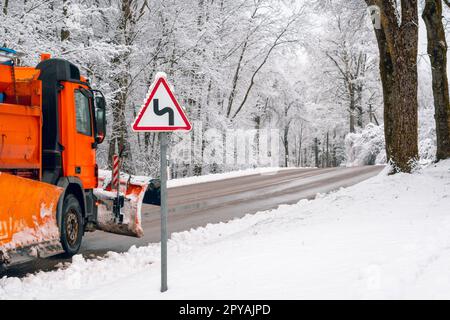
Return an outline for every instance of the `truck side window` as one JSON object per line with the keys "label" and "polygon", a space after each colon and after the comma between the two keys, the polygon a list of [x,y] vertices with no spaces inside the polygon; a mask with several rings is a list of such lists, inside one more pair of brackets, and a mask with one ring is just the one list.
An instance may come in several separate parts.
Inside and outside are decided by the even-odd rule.
{"label": "truck side window", "polygon": [[89,99],[78,90],[76,90],[75,93],[76,118],[76,125],[78,133],[84,134],[92,137],[91,120],[90,107],[89,103]]}

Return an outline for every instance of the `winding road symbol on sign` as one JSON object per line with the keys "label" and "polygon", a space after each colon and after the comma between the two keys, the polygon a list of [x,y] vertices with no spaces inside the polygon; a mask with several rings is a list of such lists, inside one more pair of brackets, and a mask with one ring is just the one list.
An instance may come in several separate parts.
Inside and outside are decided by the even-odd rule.
{"label": "winding road symbol on sign", "polygon": [[184,111],[178,103],[167,82],[164,77],[158,77],[150,88],[148,97],[145,103],[142,107],[132,127],[133,130],[137,132],[156,132],[183,131],[190,131],[192,127]]}
{"label": "winding road symbol on sign", "polygon": [[169,114],[169,126],[174,126],[174,112],[172,108],[166,107],[160,110],[159,107],[159,99],[153,99],[154,113],[159,116],[162,116],[167,113]]}

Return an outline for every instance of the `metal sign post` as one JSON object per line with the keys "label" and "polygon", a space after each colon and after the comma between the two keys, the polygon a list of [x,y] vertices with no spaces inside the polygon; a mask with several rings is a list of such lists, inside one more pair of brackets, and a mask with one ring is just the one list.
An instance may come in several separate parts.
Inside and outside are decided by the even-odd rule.
{"label": "metal sign post", "polygon": [[167,217],[168,213],[167,198],[167,153],[168,137],[168,133],[164,132],[159,133],[160,141],[160,156],[161,184],[161,223],[161,292],[165,292],[168,288],[167,283],[167,241],[168,237],[167,230]]}
{"label": "metal sign post", "polygon": [[168,288],[167,281],[167,243],[168,239],[167,220],[168,215],[167,192],[167,159],[168,137],[168,132],[178,131],[189,132],[192,127],[183,109],[177,101],[166,79],[168,77],[163,73],[158,73],[153,84],[151,85],[145,102],[131,127],[134,132],[158,132],[160,143],[160,161],[161,183],[160,187],[161,225],[161,292],[165,292]]}

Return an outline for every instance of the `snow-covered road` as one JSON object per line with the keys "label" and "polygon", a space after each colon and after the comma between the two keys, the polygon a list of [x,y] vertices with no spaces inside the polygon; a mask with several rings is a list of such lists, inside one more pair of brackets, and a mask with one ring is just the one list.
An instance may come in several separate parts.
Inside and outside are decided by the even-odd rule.
{"label": "snow-covered road", "polygon": [[[193,179],[182,179],[181,186],[169,188],[169,232],[178,232],[201,226],[205,226],[209,223],[226,222],[234,218],[242,217],[246,214],[274,208],[281,204],[295,203],[301,199],[311,199],[318,193],[323,193],[360,182],[380,172],[383,167],[367,167],[315,169],[290,169],[278,171],[270,170],[264,170],[259,174],[254,174],[250,171],[243,172],[201,177]],[[160,232],[159,207],[151,206],[143,206],[143,224],[145,235],[140,239],[109,234],[99,231],[88,234],[84,238],[81,252],[86,256],[95,256],[102,255],[109,251],[120,252],[127,251],[132,245],[143,246],[160,241]],[[58,257],[39,259],[32,262],[13,267],[8,270],[8,276],[22,276],[28,273],[40,270],[52,270],[56,264],[66,261]],[[177,185],[178,181],[172,180],[172,184]]]}

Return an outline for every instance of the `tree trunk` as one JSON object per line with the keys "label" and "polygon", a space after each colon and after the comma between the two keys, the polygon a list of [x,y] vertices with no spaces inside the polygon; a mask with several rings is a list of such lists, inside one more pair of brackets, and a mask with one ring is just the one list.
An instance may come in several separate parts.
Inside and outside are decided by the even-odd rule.
{"label": "tree trunk", "polygon": [[289,166],[289,144],[288,140],[289,130],[289,123],[284,129],[283,142],[284,146],[285,156],[284,166],[287,167]]}
{"label": "tree trunk", "polygon": [[349,127],[350,133],[355,133],[355,104],[353,91],[350,91],[350,99],[349,114],[350,116],[349,121],[350,129]]}
{"label": "tree trunk", "polygon": [[237,85],[239,78],[239,74],[241,70],[241,66],[247,47],[248,42],[246,40],[243,45],[243,46],[238,62],[235,73],[233,79],[232,85],[232,89],[228,100],[227,112],[226,113],[227,119],[231,114],[232,108],[235,96],[236,95]]}
{"label": "tree trunk", "polygon": [[447,46],[444,27],[442,21],[442,4],[441,0],[426,0],[426,4],[422,16],[427,28],[428,52],[431,61],[432,77],[432,85],[434,101],[437,143],[437,148],[436,159],[439,160],[450,158],[450,108],[447,69]]}
{"label": "tree trunk", "polygon": [[299,140],[298,147],[298,157],[297,166],[302,166],[302,149],[303,131],[303,124],[300,128]]}
{"label": "tree trunk", "polygon": [[326,137],[326,167],[329,167],[329,132],[327,132]]}
{"label": "tree trunk", "polygon": [[[123,71],[117,73],[114,79],[117,89],[111,105],[113,115],[112,134],[109,146],[108,156],[109,154],[110,167],[112,167],[112,157],[115,152],[115,143],[117,138],[119,150],[123,149],[122,158],[122,167],[125,172],[133,174],[134,170],[130,145],[128,134],[128,127],[126,119],[126,109],[128,101],[129,71],[129,61],[130,50],[113,59],[112,64],[123,69]],[[117,42],[127,46],[132,45],[134,21],[132,9],[131,5],[133,1],[127,0],[122,0],[121,5],[121,13],[120,22],[116,34]]]}
{"label": "tree trunk", "polygon": [[411,172],[413,161],[418,160],[418,108],[417,91],[418,83],[416,61],[417,63],[417,34],[408,33],[410,36],[405,35],[398,43],[398,48],[401,53],[399,58],[394,65],[394,88],[397,92],[393,98],[393,105],[389,106],[388,111],[390,111],[393,125],[392,128],[388,128],[388,133],[390,142],[387,146],[387,153],[388,157],[393,163],[396,168],[396,171]]}
{"label": "tree trunk", "polygon": [[306,167],[308,166],[307,152],[307,150],[305,147],[304,150],[303,163],[300,165]]}
{"label": "tree trunk", "polygon": [[63,0],[63,25],[60,32],[60,38],[61,42],[63,42],[70,39],[70,32],[67,26],[68,12],[68,7],[67,0]]}
{"label": "tree trunk", "polygon": [[381,28],[375,30],[380,54],[380,72],[383,89],[385,134],[387,159],[393,166],[394,172],[411,172],[414,162],[418,157],[418,122],[417,115],[418,111],[417,86],[418,17],[417,0],[401,0],[402,20],[399,24],[395,9],[389,1],[374,0],[366,0],[368,5],[378,5],[381,10]]}
{"label": "tree trunk", "polygon": [[315,167],[318,168],[319,168],[319,155],[318,140],[316,137],[314,140],[314,149],[315,163]]}
{"label": "tree trunk", "polygon": [[366,75],[366,68],[367,56],[364,52],[360,52],[357,62],[356,80],[355,87],[354,92],[355,90],[355,104],[357,123],[357,127],[363,128],[363,109],[362,105],[364,89],[364,85],[361,79],[364,79]]}
{"label": "tree trunk", "polygon": [[3,7],[3,11],[4,15],[7,15],[8,14],[8,10],[9,0],[5,0],[4,3]]}

